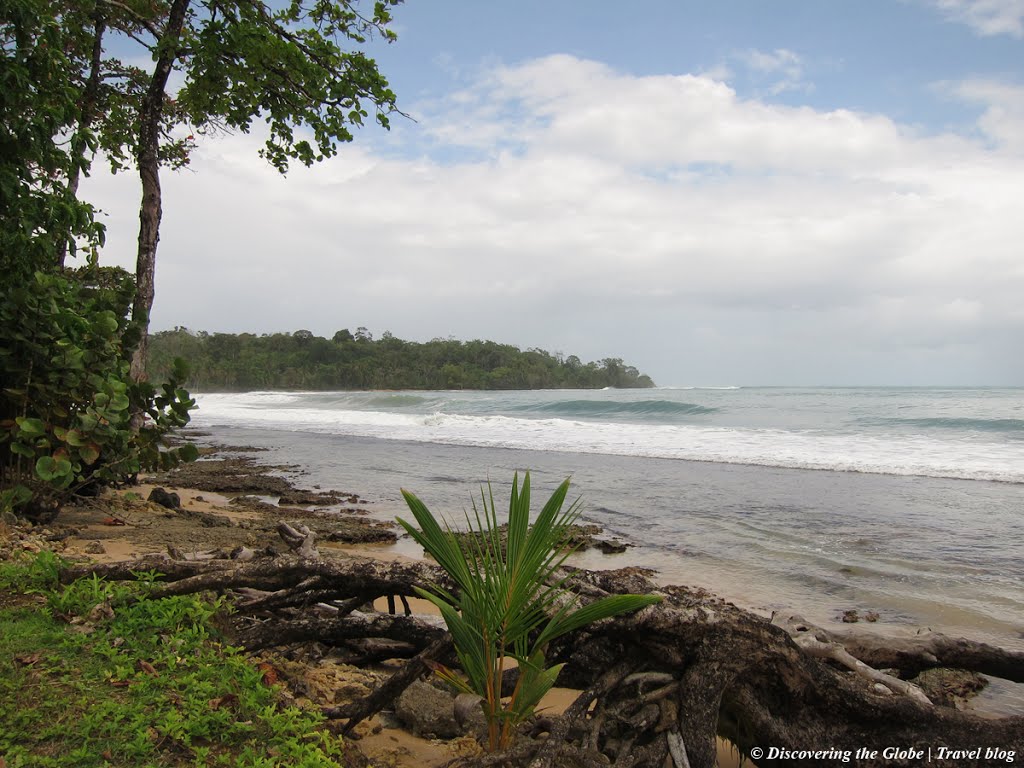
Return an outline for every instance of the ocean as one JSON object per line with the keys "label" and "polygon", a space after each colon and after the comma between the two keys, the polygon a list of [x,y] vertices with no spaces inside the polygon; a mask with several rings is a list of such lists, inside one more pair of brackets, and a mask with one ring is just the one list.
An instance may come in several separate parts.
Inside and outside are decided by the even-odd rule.
{"label": "ocean", "polygon": [[[296,464],[307,473],[303,483],[359,493],[376,516],[389,518],[406,513],[399,491],[404,487],[456,524],[488,479],[503,497],[515,471],[531,470],[536,507],[567,476],[584,502],[584,519],[635,545],[624,555],[582,554],[579,564],[595,568],[639,564],[657,568],[661,582],[703,587],[756,612],[792,611],[829,627],[846,609],[880,614],[873,631],[900,633],[925,627],[1024,651],[1024,388],[741,388],[733,387],[582,391],[446,392],[260,392],[199,395],[193,426],[212,432],[214,441],[264,447],[266,462]],[[1006,684],[999,708],[1024,706],[1021,686]]]}

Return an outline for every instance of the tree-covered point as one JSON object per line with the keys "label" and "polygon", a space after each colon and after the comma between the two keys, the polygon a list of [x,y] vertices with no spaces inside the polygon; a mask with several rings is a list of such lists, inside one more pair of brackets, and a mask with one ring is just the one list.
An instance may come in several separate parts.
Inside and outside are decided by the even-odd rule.
{"label": "tree-covered point", "polygon": [[151,340],[149,375],[156,379],[166,376],[177,356],[184,359],[191,369],[190,388],[203,391],[241,391],[259,389],[320,390],[353,389],[465,389],[634,388],[655,386],[651,378],[616,357],[584,364],[578,357],[479,340],[436,339],[423,343],[402,340],[386,332],[377,340],[365,328],[340,330],[330,339],[316,336],[308,330],[267,335],[194,332],[184,328],[155,333]]}

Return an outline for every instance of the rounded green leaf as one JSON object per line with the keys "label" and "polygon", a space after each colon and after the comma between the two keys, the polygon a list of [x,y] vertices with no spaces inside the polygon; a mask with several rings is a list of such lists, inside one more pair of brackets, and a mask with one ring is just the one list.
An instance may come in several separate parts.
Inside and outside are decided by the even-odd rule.
{"label": "rounded green leaf", "polygon": [[118,322],[115,313],[109,310],[98,313],[94,323],[94,328],[98,334],[109,335],[115,333],[118,328]]}
{"label": "rounded green leaf", "polygon": [[15,421],[20,429],[22,437],[27,438],[39,437],[45,434],[46,430],[45,423],[41,420],[36,418],[18,417]]}
{"label": "rounded green leaf", "polygon": [[29,458],[33,457],[35,453],[32,447],[19,442],[13,442],[11,445],[11,451],[16,454]]}
{"label": "rounded green leaf", "polygon": [[199,458],[199,450],[194,444],[188,443],[181,446],[178,450],[178,456],[181,461],[186,462],[192,462]]}
{"label": "rounded green leaf", "polygon": [[35,469],[37,476],[41,479],[47,481],[52,481],[58,477],[57,466],[57,461],[50,456],[42,456],[36,461]]}
{"label": "rounded green leaf", "polygon": [[130,404],[129,398],[125,394],[118,392],[111,397],[108,406],[109,410],[116,412],[126,410]]}
{"label": "rounded green leaf", "polygon": [[79,453],[83,461],[87,464],[92,464],[99,458],[100,452],[99,446],[95,443],[89,443],[80,448]]}

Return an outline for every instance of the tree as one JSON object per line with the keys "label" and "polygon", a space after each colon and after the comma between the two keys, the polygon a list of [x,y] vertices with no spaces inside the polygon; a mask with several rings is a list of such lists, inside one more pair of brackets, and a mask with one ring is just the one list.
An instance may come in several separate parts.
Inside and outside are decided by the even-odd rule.
{"label": "tree", "polygon": [[[102,148],[116,171],[134,165],[142,186],[133,321],[142,332],[131,369],[136,380],[144,378],[149,318],[155,293],[155,264],[162,214],[161,167],[186,165],[196,136],[211,130],[251,130],[254,122],[266,122],[267,138],[260,154],[284,174],[293,160],[308,166],[336,154],[338,143],[352,141],[352,133],[373,111],[377,122],[388,128],[388,115],[395,111],[395,97],[373,60],[361,52],[348,50],[377,36],[392,41],[390,8],[400,0],[377,0],[366,15],[359,10],[359,0],[288,0],[279,3],[260,0],[12,0],[15,8],[36,8],[48,23],[46,34],[63,34],[61,50],[69,50],[58,77],[37,81],[75,90],[76,106],[63,124],[72,137],[66,154],[84,167],[95,149]],[[129,56],[152,58],[152,67],[144,70],[104,53],[109,48],[142,48]],[[64,188],[77,189],[78,170],[64,175]]]}
{"label": "tree", "polygon": [[[132,317],[142,329],[142,338],[133,362],[133,377],[144,378],[148,338],[147,329],[154,296],[154,275],[162,209],[160,183],[160,124],[165,114],[169,76],[176,70],[184,75],[184,83],[175,98],[196,130],[218,125],[248,133],[255,118],[265,118],[269,134],[261,154],[283,174],[294,159],[308,166],[336,154],[338,142],[352,141],[350,126],[359,126],[368,115],[364,102],[372,103],[378,123],[387,128],[389,113],[395,110],[395,97],[374,61],[360,52],[347,52],[340,43],[364,43],[374,33],[393,41],[388,8],[399,0],[377,0],[369,17],[358,13],[352,0],[323,0],[309,6],[301,0],[291,0],[278,10],[261,0],[172,0],[159,28],[150,29],[157,57],[140,111],[137,162],[143,191],[136,274],[139,287]],[[299,128],[312,132],[312,140],[295,136]]]}
{"label": "tree", "polygon": [[[167,466],[181,458],[194,458],[194,446],[166,450],[161,439],[168,430],[186,423],[193,402],[173,379],[159,391],[146,384],[132,385],[127,376],[134,335],[127,328],[127,311],[135,284],[122,270],[102,270],[95,264],[104,229],[95,223],[91,206],[77,198],[78,178],[87,171],[97,142],[91,115],[100,98],[97,47],[103,24],[84,24],[81,5],[53,0],[12,0],[0,6],[0,274],[0,419],[0,509],[16,507],[39,518],[55,513],[66,494],[99,482],[121,481],[146,467]],[[63,269],[64,253],[84,244],[91,255],[85,268],[72,273]],[[146,423],[139,429],[129,429],[128,411],[145,415]],[[175,366],[178,380],[186,375],[180,364]]]}
{"label": "tree", "polygon": [[[36,269],[53,267],[61,244],[83,238],[88,247],[97,247],[102,241],[103,229],[94,222],[92,207],[78,200],[68,179],[78,174],[84,159],[55,138],[72,132],[80,119],[79,101],[80,91],[67,74],[83,65],[74,53],[82,47],[81,36],[57,22],[55,4],[46,0],[9,0],[0,12],[0,267],[8,286],[31,275]],[[80,141],[88,143],[92,140],[87,128],[78,133]]]}
{"label": "tree", "polygon": [[202,389],[301,388],[318,389],[359,388],[416,389],[546,388],[619,386],[624,387],[654,386],[649,377],[638,373],[633,366],[621,366],[621,374],[613,381],[605,370],[591,363],[584,367],[574,355],[561,362],[543,350],[522,351],[515,347],[477,340],[465,343],[451,339],[437,339],[424,343],[405,341],[386,331],[376,340],[366,328],[359,327],[355,336],[346,329],[337,331],[329,341],[306,330],[257,337],[251,334],[194,334],[184,329],[153,334],[149,374],[158,378],[171,372],[174,357],[186,357],[193,372],[189,384]]}

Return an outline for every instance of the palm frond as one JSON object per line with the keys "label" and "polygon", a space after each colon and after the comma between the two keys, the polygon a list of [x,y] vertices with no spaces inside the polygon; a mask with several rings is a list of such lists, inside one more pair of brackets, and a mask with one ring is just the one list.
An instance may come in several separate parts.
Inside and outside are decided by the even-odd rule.
{"label": "palm frond", "polygon": [[[441,523],[413,493],[401,491],[419,528],[399,518],[398,522],[450,576],[457,588],[450,591],[436,584],[416,592],[437,606],[448,627],[466,679],[441,666],[437,673],[457,687],[471,690],[483,698],[491,751],[507,746],[510,728],[531,715],[543,696],[554,684],[562,665],[546,667],[544,649],[551,640],[599,620],[647,606],[661,599],[650,595],[614,595],[579,608],[564,584],[569,575],[558,571],[575,549],[567,543],[567,533],[580,515],[581,506],[579,498],[564,508],[570,483],[568,479],[557,488],[531,525],[530,518],[530,475],[526,472],[520,485],[518,473],[514,476],[509,499],[508,522],[503,542],[493,490],[489,482],[481,490],[479,507],[473,499],[473,515],[464,513],[469,534],[459,535]],[[518,660],[521,674],[514,694],[506,706],[501,699],[501,676],[508,657]]]}

